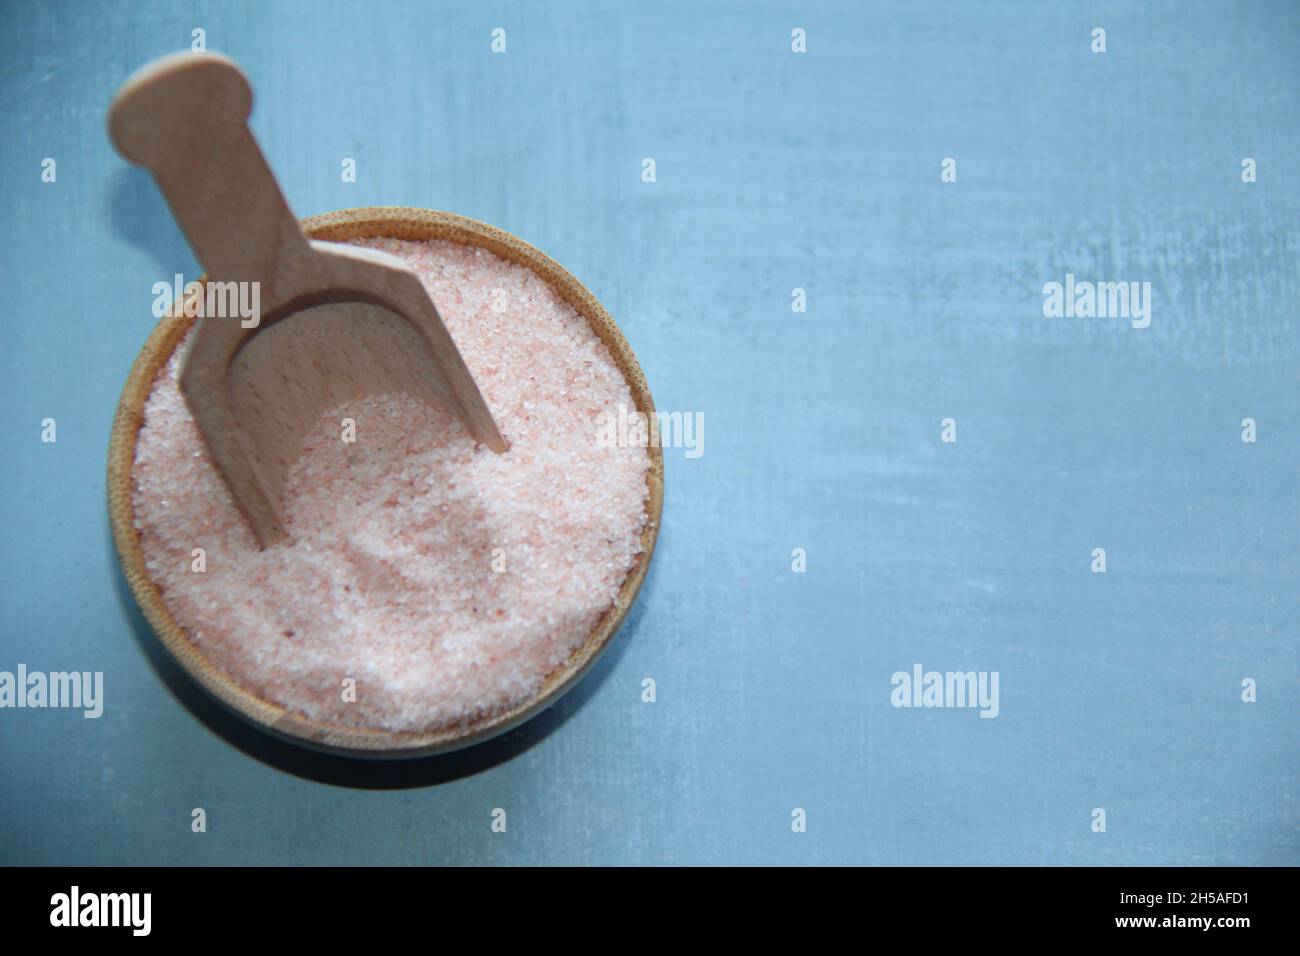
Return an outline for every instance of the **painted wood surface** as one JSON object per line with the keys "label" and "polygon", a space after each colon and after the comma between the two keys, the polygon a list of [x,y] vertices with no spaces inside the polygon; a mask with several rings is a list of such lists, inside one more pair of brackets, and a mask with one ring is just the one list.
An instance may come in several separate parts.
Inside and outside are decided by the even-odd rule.
{"label": "painted wood surface", "polygon": [[[0,23],[0,230],[3,531],[0,667],[104,672],[104,714],[0,709],[0,861],[31,863],[1274,863],[1300,863],[1297,355],[1300,8],[1293,3],[1209,4],[669,3],[12,3]],[[110,421],[127,370],[153,323],[154,284],[200,271],[149,176],[114,155],[104,128],[111,93],[140,63],[190,44],[194,29],[244,67],[258,92],[250,124],[298,215],[383,203],[446,209],[499,225],[552,255],[600,297],[629,337],[662,411],[704,414],[703,455],[665,448],[667,494],[658,553],[636,608],[600,667],[560,704],[503,740],[460,755],[395,768],[320,758],[265,739],[222,714],[167,663],[125,593],[109,543],[102,478]],[[999,673],[999,712],[893,707],[891,677],[922,669]],[[1149,320],[1044,317],[1045,284],[1076,281],[1150,283]],[[207,810],[207,833],[190,832],[196,807]],[[507,811],[507,832],[492,832],[493,809]],[[791,51],[793,29],[806,30],[806,53]]]}

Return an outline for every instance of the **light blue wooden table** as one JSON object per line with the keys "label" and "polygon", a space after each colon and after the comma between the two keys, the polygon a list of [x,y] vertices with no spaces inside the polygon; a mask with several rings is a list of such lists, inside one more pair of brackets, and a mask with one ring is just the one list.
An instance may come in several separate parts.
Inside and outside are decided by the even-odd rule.
{"label": "light blue wooden table", "polygon": [[[1297,299],[1300,294],[1300,8],[1294,3],[999,4],[746,3],[8,3],[0,20],[0,236],[2,565],[0,668],[104,671],[106,708],[98,721],[58,710],[0,710],[0,861],[20,863],[811,863],[1300,864]],[[164,657],[124,590],[108,538],[103,476],[110,420],[130,363],[151,327],[152,283],[198,270],[149,177],[113,154],[102,128],[110,94],[135,66],[190,44],[193,28],[244,66],[256,86],[253,127],[297,214],[379,203],[451,209],[498,225],[543,248],[586,282],[620,320],[664,409],[705,414],[704,455],[666,451],[668,492],[660,548],[637,609],[599,669],[557,707],[499,742],[453,757],[389,767],[317,757],[265,739],[208,704]],[[999,672],[999,714],[891,706],[891,675],[913,668]],[[1151,321],[1043,317],[1043,285],[1066,278],[1151,282]],[[190,832],[194,807],[207,810],[207,833]],[[57,420],[57,443],[41,442],[42,419]],[[507,833],[489,829],[496,807],[508,811]],[[342,159],[356,159],[357,182],[341,181]],[[791,52],[793,29],[806,30],[807,53]],[[506,29],[506,52],[491,52],[493,28]],[[644,678],[656,680],[657,702],[641,702]],[[941,181],[943,159],[956,159],[956,182]],[[792,572],[793,549],[806,550],[807,572]],[[1093,53],[1093,28],[1106,29],[1106,52]]]}

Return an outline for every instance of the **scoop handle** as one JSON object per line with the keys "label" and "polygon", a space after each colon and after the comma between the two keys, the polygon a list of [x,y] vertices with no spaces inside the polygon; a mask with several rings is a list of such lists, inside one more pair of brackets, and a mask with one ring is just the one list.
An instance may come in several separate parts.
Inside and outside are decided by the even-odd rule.
{"label": "scoop handle", "polygon": [[312,252],[248,126],[252,102],[251,86],[239,67],[221,54],[184,52],[157,59],[132,75],[119,90],[109,110],[109,134],[116,148],[126,159],[150,169],[204,270],[212,277],[263,282],[263,300],[275,298],[276,275],[289,273]]}
{"label": "scoop handle", "polygon": [[230,398],[229,379],[236,354],[254,334],[285,315],[324,302],[358,302],[387,308],[414,326],[428,350],[427,373],[421,382],[431,398],[457,415],[472,437],[499,453],[508,448],[482,395],[418,276],[400,260],[356,249],[310,244],[289,208],[247,124],[252,104],[251,86],[234,62],[216,54],[178,53],[153,62],[127,80],[109,108],[109,133],[119,153],[151,171],[210,280],[258,283],[262,313],[250,327],[206,314],[195,328],[180,364],[179,384],[214,462],[263,547],[286,536],[280,498],[295,442],[258,440],[292,434],[294,423],[311,418],[312,409],[293,415],[302,402],[285,396],[290,375],[311,376],[312,369],[276,370],[261,384],[260,395],[276,397],[254,416],[287,425],[278,431],[249,431],[236,419]]}

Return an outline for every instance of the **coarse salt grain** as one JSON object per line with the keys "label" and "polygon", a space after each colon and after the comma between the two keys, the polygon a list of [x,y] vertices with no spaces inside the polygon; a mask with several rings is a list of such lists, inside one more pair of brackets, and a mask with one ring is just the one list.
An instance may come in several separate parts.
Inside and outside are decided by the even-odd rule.
{"label": "coarse salt grain", "polygon": [[[614,599],[640,551],[646,516],[648,452],[642,447],[609,447],[597,439],[601,417],[634,399],[612,357],[588,324],[533,272],[474,246],[380,238],[353,243],[398,255],[417,270],[512,448],[500,456],[476,446],[453,416],[404,394],[372,395],[322,416],[288,478],[284,500],[289,540],[261,551],[209,458],[177,384],[178,347],[145,402],[133,471],[135,516],[147,570],[173,617],[206,656],[244,689],[311,719],[352,727],[415,732],[454,727],[507,710],[528,699],[585,638]],[[339,423],[346,416],[357,423],[357,443],[340,442]],[[191,570],[194,548],[204,548],[206,571]],[[345,701],[341,688],[348,677],[356,681],[355,701]]]}

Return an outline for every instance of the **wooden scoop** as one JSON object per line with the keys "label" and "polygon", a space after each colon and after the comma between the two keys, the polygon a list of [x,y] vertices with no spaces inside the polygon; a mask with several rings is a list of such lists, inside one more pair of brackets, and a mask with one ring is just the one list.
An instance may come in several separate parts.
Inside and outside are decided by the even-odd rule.
{"label": "wooden scoop", "polygon": [[[260,283],[260,321],[210,315],[200,318],[180,365],[179,384],[212,458],[263,548],[285,538],[281,501],[287,463],[283,447],[272,447],[272,429],[244,427],[233,411],[229,378],[237,353],[255,334],[288,315],[326,303],[364,303],[394,312],[412,326],[429,354],[421,391],[456,415],[475,440],[500,453],[508,447],[471,375],[420,280],[402,260],[372,250],[308,240],[295,219],[247,125],[253,96],[246,78],[231,60],[214,53],[179,53],[156,60],[132,75],[119,91],[108,114],[111,139],[124,158],[150,169],[210,282]],[[276,394],[276,382],[264,382],[259,394]]]}

